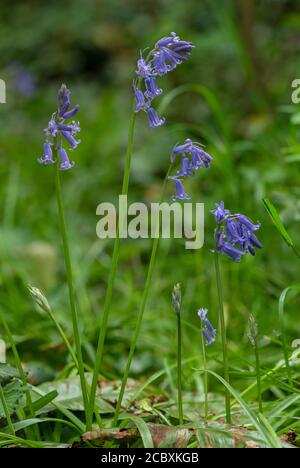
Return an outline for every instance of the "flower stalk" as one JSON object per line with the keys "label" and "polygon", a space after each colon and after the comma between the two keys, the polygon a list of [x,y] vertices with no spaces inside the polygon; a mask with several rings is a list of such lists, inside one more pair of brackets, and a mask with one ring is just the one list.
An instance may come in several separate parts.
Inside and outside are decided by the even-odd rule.
{"label": "flower stalk", "polygon": [[[108,280],[108,284],[104,302],[104,306],[96,353],[96,357],[95,361],[92,381],[90,393],[89,414],[90,414],[89,421],[91,420],[94,409],[96,394],[99,373],[100,371],[102,362],[104,345],[106,336],[109,313],[111,305],[113,291],[119,258],[120,247],[119,226],[118,226],[116,238],[114,242],[111,267]],[[131,114],[128,137],[128,141],[122,187],[122,195],[127,195],[128,191],[132,156],[136,114],[134,108]],[[91,424],[87,426],[87,430],[91,430]]]}
{"label": "flower stalk", "polygon": [[205,402],[204,406],[205,412],[205,423],[207,423],[208,417],[208,378],[207,367],[206,350],[206,346],[212,345],[216,340],[216,336],[217,332],[212,325],[210,321],[207,317],[208,309],[202,309],[204,308],[198,310],[198,315],[201,321],[201,325],[202,339],[201,338],[202,348],[203,363],[204,373],[204,384]]}
{"label": "flower stalk", "polygon": [[73,282],[73,276],[70,253],[65,217],[62,193],[59,168],[56,164],[55,170],[56,168],[56,193],[60,228],[63,246],[65,264],[69,296],[69,301],[71,312],[76,353],[78,364],[78,368],[81,386],[84,405],[87,425],[90,427],[91,425],[88,400],[87,385],[84,373],[84,368],[80,336],[77,311],[75,300],[75,294]]}
{"label": "flower stalk", "polygon": [[258,341],[258,326],[256,321],[253,315],[251,314],[249,318],[249,330],[248,337],[251,344],[254,349],[255,353],[255,367],[256,373],[257,389],[259,404],[259,411],[262,415],[263,413],[263,406],[262,393],[261,380],[260,363],[260,359]]}
{"label": "flower stalk", "polygon": [[180,284],[175,284],[172,294],[172,303],[174,311],[176,315],[177,321],[177,387],[177,398],[178,410],[179,424],[183,426],[183,409],[182,386],[182,334],[181,311],[181,288]]}
{"label": "flower stalk", "polygon": [[[143,317],[149,293],[153,275],[156,260],[156,256],[158,248],[159,242],[159,236],[155,236],[153,240],[151,253],[150,258],[145,285],[141,301],[140,307],[138,312],[136,324],[133,336],[131,342],[130,350],[128,356],[127,362],[123,376],[120,390],[113,421],[113,425],[115,426],[118,420],[121,407],[124,395],[126,385],[129,375],[131,365],[134,354],[140,331]],[[171,164],[167,173],[164,183],[161,196],[160,203],[164,199],[166,190],[167,189],[168,179],[172,166]],[[159,229],[159,222],[156,228]]]}
{"label": "flower stalk", "polygon": [[[215,264],[215,268],[217,287],[218,294],[219,314],[219,319],[220,323],[222,344],[223,364],[224,379],[230,384],[229,375],[228,356],[227,345],[226,326],[225,321],[224,307],[223,298],[223,291],[221,274],[220,267],[219,255],[217,251],[215,251],[214,256]],[[227,424],[231,424],[231,413],[230,392],[226,387],[225,392],[226,420]]]}

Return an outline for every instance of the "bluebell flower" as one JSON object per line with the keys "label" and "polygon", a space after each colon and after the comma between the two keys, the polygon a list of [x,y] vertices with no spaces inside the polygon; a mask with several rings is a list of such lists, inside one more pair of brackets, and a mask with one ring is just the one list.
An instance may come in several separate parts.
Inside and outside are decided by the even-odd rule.
{"label": "bluebell flower", "polygon": [[156,43],[154,53],[154,60],[153,58],[155,72],[160,76],[162,76],[171,71],[184,61],[187,60],[191,52],[193,46],[190,42],[182,41],[175,33],[171,33],[170,37],[163,38]]}
{"label": "bluebell flower", "polygon": [[191,149],[190,153],[192,160],[192,166],[196,169],[200,168],[201,167],[209,168],[211,162],[213,158],[206,152],[201,148],[196,146],[194,143]]}
{"label": "bluebell flower", "polygon": [[59,169],[62,170],[68,170],[74,167],[75,163],[74,162],[70,162],[69,158],[64,148],[62,147],[60,147],[58,151],[59,153],[60,160]]}
{"label": "bluebell flower", "polygon": [[52,117],[50,120],[46,129],[44,129],[46,136],[53,137],[53,138],[57,136],[58,130],[58,128],[54,117],[52,115]]}
{"label": "bluebell flower", "polygon": [[173,148],[173,153],[171,159],[173,162],[179,153],[183,158],[187,155],[191,158],[190,164],[190,168],[197,171],[201,167],[209,168],[210,164],[213,159],[212,156],[203,150],[203,145],[197,142],[194,142],[190,139],[186,139],[183,145],[178,145]]}
{"label": "bluebell flower", "polygon": [[77,122],[73,120],[71,126],[71,132],[73,136],[76,136],[81,130],[80,126],[80,122],[77,121]]}
{"label": "bluebell flower", "polygon": [[225,217],[231,213],[230,210],[225,209],[223,200],[218,204],[216,204],[216,206],[215,210],[212,210],[210,211],[215,217],[216,222],[218,223],[222,222],[225,218]]}
{"label": "bluebell flower", "polygon": [[66,120],[73,118],[78,112],[80,107],[79,105],[76,105],[74,108],[64,113],[62,116],[63,119]]}
{"label": "bluebell flower", "polygon": [[152,67],[151,63],[147,63],[145,59],[141,55],[140,59],[137,62],[137,66],[136,75],[141,78],[146,78],[152,75]]}
{"label": "bluebell flower", "polygon": [[173,56],[168,49],[164,48],[153,52],[155,53],[154,54],[154,58],[153,59],[155,72],[160,76],[163,76],[171,71],[176,68],[179,63]]}
{"label": "bluebell flower", "polygon": [[229,257],[233,260],[237,262],[240,262],[241,256],[245,255],[246,252],[243,250],[241,250],[230,243],[225,241],[220,244],[218,244],[218,248],[217,251],[220,252]]}
{"label": "bluebell flower", "polygon": [[147,111],[148,114],[149,124],[150,129],[153,129],[164,124],[165,120],[165,118],[160,118],[154,108],[150,107]]}
{"label": "bluebell flower", "polygon": [[153,100],[156,96],[158,96],[162,93],[162,89],[158,88],[157,82],[157,78],[154,76],[150,77],[147,77],[145,80],[145,86],[146,88],[145,97],[149,99],[149,100]]}
{"label": "bluebell flower", "polygon": [[70,162],[67,154],[62,145],[62,139],[66,140],[71,146],[70,151],[74,150],[81,141],[74,138],[80,131],[80,123],[74,120],[70,121],[77,113],[79,109],[79,105],[76,105],[74,108],[70,109],[71,104],[70,97],[70,90],[64,85],[62,85],[58,93],[58,111],[52,115],[47,127],[44,131],[46,135],[47,139],[44,145],[44,150],[43,157],[38,159],[38,162],[45,165],[54,163],[52,152],[52,146],[59,154],[60,159],[59,168],[61,170],[67,170],[74,167],[74,162]]}
{"label": "bluebell flower", "polygon": [[255,254],[255,248],[262,249],[262,245],[254,233],[256,231],[261,227],[259,223],[254,223],[246,216],[242,214],[232,214],[230,210],[226,210],[224,206],[224,201],[216,205],[216,209],[211,211],[214,216],[218,226],[215,232],[216,247],[216,251],[221,253],[229,257],[234,261],[239,262],[242,256],[248,253],[254,256]]}
{"label": "bluebell flower", "polygon": [[199,309],[198,312],[198,316],[200,317],[201,321],[201,331],[206,340],[206,344],[207,346],[212,344],[215,342],[216,338],[217,331],[216,331],[207,317],[208,311],[208,309]]}
{"label": "bluebell flower", "polygon": [[71,146],[71,150],[73,150],[80,144],[81,140],[75,140],[75,139],[70,132],[66,131],[62,131],[62,134],[63,136],[68,142]]}
{"label": "bluebell flower", "polygon": [[182,200],[186,199],[190,199],[191,197],[190,195],[186,194],[183,184],[181,180],[174,176],[170,176],[169,179],[174,181],[175,195],[172,197],[173,201],[178,200],[176,199]]}
{"label": "bluebell flower", "polygon": [[208,309],[200,308],[202,309],[199,309],[197,313],[201,320],[204,320],[206,317],[208,313]]}
{"label": "bluebell flower", "polygon": [[255,231],[259,229],[261,225],[259,224],[261,223],[254,224],[249,218],[244,215],[240,214],[238,214],[234,217],[240,222],[238,223],[244,226],[248,229],[252,231]]}
{"label": "bluebell flower", "polygon": [[190,159],[187,157],[183,157],[182,159],[182,163],[181,168],[177,173],[178,176],[183,177],[193,176],[194,175],[194,171],[191,164]]}
{"label": "bluebell flower", "polygon": [[203,327],[201,330],[202,333],[206,340],[206,345],[208,346],[214,343],[215,341],[215,337],[208,332],[206,328]]}
{"label": "bluebell flower", "polygon": [[136,103],[135,112],[139,112],[141,110],[146,110],[148,107],[149,109],[149,102],[146,102],[144,94],[140,89],[135,87],[134,89],[135,99]]}
{"label": "bluebell flower", "polygon": [[173,70],[179,64],[188,59],[193,46],[190,42],[182,41],[175,33],[171,33],[171,36],[159,40],[155,45],[154,49],[149,52],[146,58],[141,55],[137,62],[137,68],[135,72],[137,76],[134,82],[134,92],[136,104],[135,112],[147,111],[150,121],[150,128],[155,128],[165,123],[165,118],[156,118],[156,114],[153,114],[151,103],[156,97],[162,94],[162,90],[157,83],[157,76],[162,76]]}
{"label": "bluebell flower", "polygon": [[186,139],[184,143],[180,145],[176,145],[173,149],[171,157],[171,161],[173,164],[178,156],[182,157],[181,158],[181,168],[177,172],[177,178],[182,177],[189,177],[193,176],[198,169],[202,167],[209,168],[210,164],[213,159],[208,153],[204,151],[202,143],[195,142],[190,139]]}
{"label": "bluebell flower", "polygon": [[38,160],[39,163],[44,165],[48,165],[53,164],[56,162],[53,158],[53,154],[52,150],[51,145],[52,144],[47,141],[44,143],[43,150],[43,156],[40,158]]}
{"label": "bluebell flower", "polygon": [[71,135],[74,136],[81,131],[79,122],[72,121],[71,124],[61,124],[57,125],[57,130],[61,131],[62,132],[70,132]]}

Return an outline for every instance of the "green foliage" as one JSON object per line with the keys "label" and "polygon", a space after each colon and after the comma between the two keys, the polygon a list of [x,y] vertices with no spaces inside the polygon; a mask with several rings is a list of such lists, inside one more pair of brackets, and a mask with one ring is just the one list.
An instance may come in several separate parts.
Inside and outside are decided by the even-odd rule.
{"label": "green foliage", "polygon": [[[21,399],[23,395],[22,386],[21,382],[17,379],[15,379],[3,386],[3,390],[4,396],[8,410],[10,414],[13,414],[19,405]],[[5,418],[5,413],[2,404],[0,400],[0,418]]]}
{"label": "green foliage", "polygon": [[[0,380],[16,433],[13,437],[0,402],[0,446],[45,447],[69,447],[75,442],[87,446],[152,446],[229,447],[273,446],[295,443],[300,432],[299,388],[300,368],[291,358],[293,340],[299,339],[300,323],[298,285],[299,257],[300,179],[299,106],[291,104],[291,81],[300,76],[300,61],[297,46],[300,18],[296,2],[267,0],[263,2],[151,0],[127,0],[122,9],[118,0],[27,2],[2,0],[0,26],[0,78],[7,81],[8,103],[0,106],[0,263],[0,311],[7,320],[28,379],[36,417],[32,417],[7,334],[0,325],[0,337],[7,345],[7,364],[0,364]],[[119,427],[110,428],[136,318],[141,302],[151,244],[148,240],[121,240],[119,268],[115,285],[96,402],[104,426],[80,440],[85,431],[83,406],[75,364],[65,341],[47,314],[40,314],[28,294],[27,284],[35,285],[47,297],[34,297],[48,311],[48,301],[73,350],[74,344],[56,210],[53,173],[35,164],[42,151],[43,131],[52,112],[57,90],[63,80],[72,90],[72,99],[81,104],[82,143],[77,149],[75,171],[63,174],[64,199],[74,270],[74,279],[87,379],[95,366],[95,352],[112,254],[112,242],[96,239],[96,206],[103,201],[115,202],[120,191],[126,143],[134,65],[139,52],[172,30],[195,43],[192,60],[164,79],[164,94],[157,104],[169,126],[149,133],[144,116],[138,114],[129,191],[130,201],[157,202],[173,145],[188,137],[203,142],[215,160],[208,174],[199,171],[186,188],[196,201],[206,203],[205,246],[201,251],[186,251],[179,239],[161,240],[140,334],[122,404]],[[224,294],[231,382],[233,426],[224,425],[224,383],[219,377],[222,369],[220,341],[207,350],[207,368],[214,372],[209,377],[209,425],[204,426],[204,378],[194,368],[203,369],[197,312],[200,307],[209,307],[212,323],[217,323],[217,298],[211,250],[213,243],[213,221],[208,211],[221,199],[236,212],[242,211],[263,224],[260,231],[264,249],[254,258],[244,258],[239,266],[224,259]],[[174,283],[182,285],[183,402],[184,424],[179,428],[176,401],[176,348],[174,315],[169,301]],[[249,314],[255,316],[258,323],[264,417],[256,413],[258,396],[254,354],[247,339]],[[16,69],[31,73],[36,87],[33,95],[23,94]],[[39,427],[41,440],[36,435]]]}

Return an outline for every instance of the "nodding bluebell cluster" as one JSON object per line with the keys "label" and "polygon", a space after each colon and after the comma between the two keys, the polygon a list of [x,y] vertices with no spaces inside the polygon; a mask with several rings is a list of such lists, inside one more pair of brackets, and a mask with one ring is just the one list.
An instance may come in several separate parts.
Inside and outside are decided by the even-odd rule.
{"label": "nodding bluebell cluster", "polygon": [[[170,72],[183,62],[189,58],[193,45],[189,42],[181,40],[174,32],[168,37],[163,38],[156,43],[154,49],[149,53],[145,59],[142,54],[137,62],[137,67],[136,74],[138,78],[133,82],[136,105],[135,112],[145,111],[148,115],[149,125],[151,129],[161,126],[165,123],[165,118],[159,117],[155,109],[151,106],[153,99],[162,94],[162,89],[158,87],[157,80],[157,76],[163,76]],[[143,90],[140,88],[143,83]]]}
{"label": "nodding bluebell cluster", "polygon": [[67,170],[73,168],[75,163],[70,161],[67,153],[63,146],[63,141],[69,143],[70,147],[70,151],[73,151],[81,141],[74,138],[80,131],[80,123],[70,119],[72,119],[77,113],[79,109],[79,105],[76,105],[74,108],[70,109],[71,102],[70,97],[71,91],[63,84],[60,89],[58,95],[58,110],[52,116],[48,124],[48,126],[44,131],[46,139],[44,146],[43,156],[37,160],[39,163],[45,165],[55,164],[56,160],[53,157],[53,147],[57,150],[60,160],[58,167],[61,170]]}
{"label": "nodding bluebell cluster", "polygon": [[174,147],[171,157],[171,162],[173,163],[179,154],[181,157],[181,166],[176,175],[174,176],[169,176],[169,180],[174,181],[175,195],[173,196],[173,200],[179,199],[181,200],[185,199],[189,199],[192,197],[186,193],[182,182],[182,178],[190,177],[194,175],[197,170],[202,167],[209,168],[210,164],[213,159],[208,153],[204,151],[203,147],[200,143],[194,142],[190,139],[186,139],[183,145],[179,145]]}
{"label": "nodding bluebell cluster", "polygon": [[261,249],[262,245],[254,233],[256,231],[260,228],[260,223],[255,224],[246,216],[242,214],[232,214],[230,210],[226,209],[222,200],[211,213],[213,214],[218,225],[215,231],[216,247],[216,251],[221,253],[229,257],[234,261],[239,262],[242,256],[248,253],[254,256],[255,254],[255,248]]}
{"label": "nodding bluebell cluster", "polygon": [[208,346],[212,344],[216,341],[216,331],[207,317],[208,311],[208,309],[203,309],[203,308],[198,310],[198,316],[200,317],[201,321],[201,331],[206,341],[206,345]]}

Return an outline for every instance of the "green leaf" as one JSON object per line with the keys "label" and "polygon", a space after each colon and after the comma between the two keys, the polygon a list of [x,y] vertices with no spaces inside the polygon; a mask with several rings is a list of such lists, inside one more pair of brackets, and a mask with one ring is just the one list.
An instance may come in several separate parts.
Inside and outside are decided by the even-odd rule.
{"label": "green leaf", "polygon": [[152,430],[153,438],[158,448],[176,448],[187,447],[187,446],[192,434],[187,428],[161,426],[157,425],[153,425]]}
{"label": "green leaf", "polygon": [[[52,391],[33,402],[33,410],[34,410],[36,414],[41,414],[47,412],[47,408],[44,408],[48,405],[58,396],[58,391],[54,390]],[[25,413],[28,409],[28,407],[24,408]]]}
{"label": "green leaf", "polygon": [[[16,379],[4,386],[3,389],[5,400],[10,414],[13,414],[18,406],[23,394],[23,392],[22,385],[20,381]],[[4,418],[5,417],[5,413],[1,401],[0,403],[0,418]]]}
{"label": "green leaf", "polygon": [[220,429],[207,427],[208,428],[196,428],[195,433],[197,440],[199,448],[235,448],[236,444],[234,438],[228,431]]}
{"label": "green leaf", "polygon": [[[124,415],[124,419],[132,421],[133,423],[137,428],[140,434],[141,438],[142,439],[144,448],[154,448],[151,432],[145,421],[140,417],[136,416],[132,416]],[[121,414],[119,419],[123,419]]]}
{"label": "green leaf", "polygon": [[[51,404],[51,411],[53,408],[57,410],[67,418],[75,425],[82,434],[85,430],[85,425],[82,421],[63,405],[53,400]],[[44,392],[38,388],[31,386],[31,390],[35,393],[42,397],[45,396]]]}
{"label": "green leaf", "polygon": [[[78,431],[78,428],[72,423],[68,421],[62,419],[54,418],[32,418],[24,420],[14,423],[13,425],[15,432],[17,432],[26,428],[32,426],[45,422],[58,422],[65,425],[69,426]],[[9,427],[7,426],[3,428],[1,428],[1,432],[5,434],[10,432],[9,431]]]}
{"label": "green leaf", "polygon": [[[55,403],[60,403],[66,408],[73,411],[84,411],[84,407],[79,376],[75,376],[70,378],[55,382],[44,383],[38,387],[44,392],[47,393],[51,391],[56,391],[58,395],[55,400]],[[100,413],[104,414],[113,413],[115,408],[111,405],[100,397],[98,395],[96,398],[96,405]],[[43,408],[43,412],[50,411],[54,408],[47,406]]]}
{"label": "green leaf", "polygon": [[11,380],[11,379],[19,377],[19,374],[17,369],[9,364],[2,364],[1,362],[0,367],[0,380],[1,382],[5,382]]}
{"label": "green leaf", "polygon": [[293,241],[289,235],[281,220],[279,215],[276,209],[269,199],[265,197],[262,201],[275,226],[289,247],[294,247],[294,245]]}
{"label": "green leaf", "polygon": [[208,370],[207,372],[212,375],[220,381],[230,392],[245,412],[251,421],[253,425],[258,431],[265,440],[268,446],[272,448],[280,448],[282,447],[278,439],[276,434],[273,430],[271,426],[267,425],[265,418],[262,419],[261,415],[257,416],[245,401],[235,389],[226,381],[220,376],[216,373]]}

